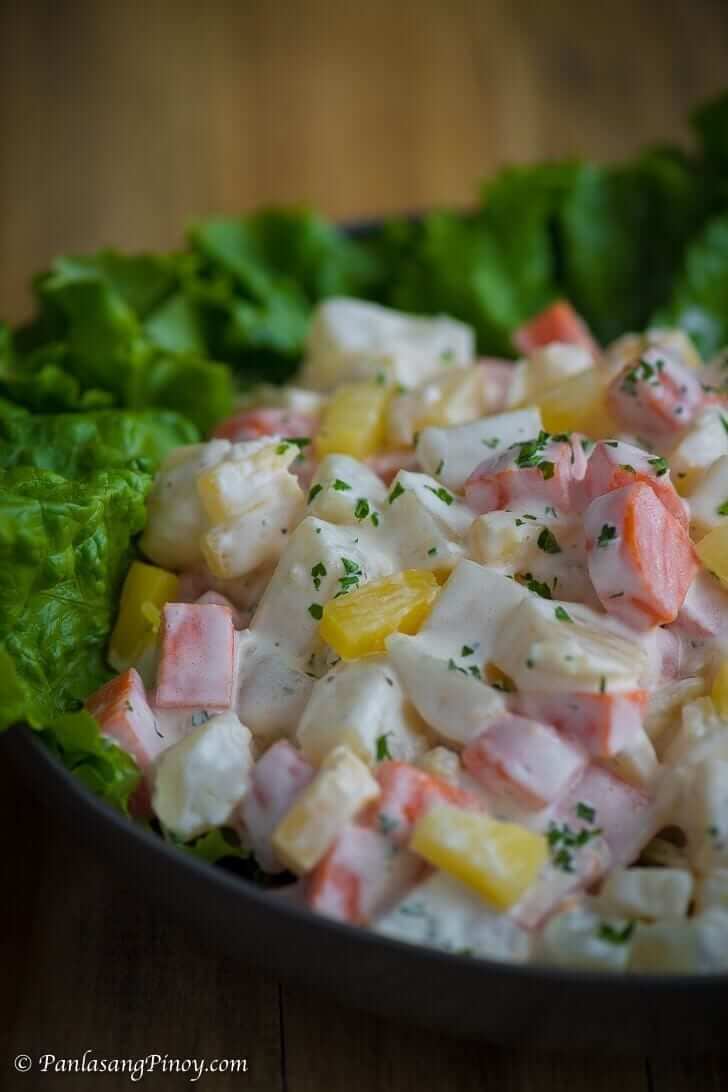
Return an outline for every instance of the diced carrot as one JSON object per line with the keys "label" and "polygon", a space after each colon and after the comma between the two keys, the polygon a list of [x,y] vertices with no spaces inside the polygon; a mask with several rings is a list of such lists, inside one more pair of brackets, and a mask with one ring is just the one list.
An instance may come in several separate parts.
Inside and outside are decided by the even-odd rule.
{"label": "diced carrot", "polygon": [[576,490],[579,508],[585,508],[596,498],[610,492],[638,482],[648,485],[672,515],[687,529],[688,517],[685,505],[674,488],[665,459],[652,455],[633,445],[618,441],[604,441],[597,444],[589,457],[585,473]]}
{"label": "diced carrot", "polygon": [[418,857],[404,848],[393,849],[391,841],[381,832],[350,823],[341,833],[334,845],[310,876],[306,886],[306,900],[312,908],[335,919],[361,925],[366,923],[402,897],[423,875],[426,868]]}
{"label": "diced carrot", "polygon": [[130,811],[140,817],[148,817],[151,813],[151,806],[148,776],[153,760],[163,750],[164,741],[157,729],[155,717],[148,704],[142,680],[135,669],[131,668],[107,683],[86,700],[86,709],[99,723],[102,734],[114,740],[120,747],[134,758],[143,775],[143,779],[130,802]]}
{"label": "diced carrot", "polygon": [[318,418],[313,415],[279,408],[260,408],[243,410],[226,419],[216,426],[212,434],[214,438],[228,439],[234,442],[248,441],[274,435],[292,438],[312,438],[318,429]]}
{"label": "diced carrot", "polygon": [[393,843],[400,845],[406,842],[416,821],[436,804],[447,803],[477,810],[481,807],[480,801],[472,794],[465,791],[407,763],[395,761],[384,761],[377,767],[376,776],[381,788],[381,795],[361,819],[362,825],[372,827],[387,835]]}
{"label": "diced carrot", "polygon": [[497,795],[513,796],[523,807],[538,810],[558,800],[568,786],[580,776],[587,764],[584,752],[563,738],[549,725],[519,716],[506,714],[490,723],[485,731],[465,747],[462,756],[464,766],[484,787]]}
{"label": "diced carrot", "polygon": [[556,342],[581,346],[597,356],[600,350],[586,323],[577,313],[569,302],[559,299],[517,329],[513,335],[513,344],[519,352],[526,354],[537,348]]}
{"label": "diced carrot", "polygon": [[570,510],[572,489],[585,473],[587,462],[581,443],[577,439],[563,438],[551,438],[543,432],[538,439],[525,444],[518,444],[497,455],[487,458],[472,472],[465,485],[465,496],[470,507],[482,514],[511,507],[521,502],[544,501],[563,512]]}
{"label": "diced carrot", "polygon": [[515,693],[510,696],[509,704],[513,711],[552,725],[570,739],[584,747],[594,757],[608,757],[631,745],[639,735],[649,695],[645,689],[624,692],[606,693],[551,693],[547,692]]}
{"label": "diced carrot", "polygon": [[657,348],[652,348],[631,362],[617,375],[608,388],[607,401],[611,413],[625,428],[633,430],[639,435],[651,434],[663,436],[680,431],[688,427],[704,403],[704,392],[695,370],[680,363],[669,354]]}
{"label": "diced carrot", "polygon": [[610,493],[593,501],[584,514],[589,573],[596,592],[605,609],[629,625],[641,629],[674,621],[698,568],[698,562],[687,532],[668,511],[648,485],[638,483]]}
{"label": "diced carrot", "polygon": [[232,704],[233,691],[235,639],[231,613],[229,608],[215,604],[177,604],[165,604],[162,621],[162,641],[155,704],[161,708],[227,708]]}

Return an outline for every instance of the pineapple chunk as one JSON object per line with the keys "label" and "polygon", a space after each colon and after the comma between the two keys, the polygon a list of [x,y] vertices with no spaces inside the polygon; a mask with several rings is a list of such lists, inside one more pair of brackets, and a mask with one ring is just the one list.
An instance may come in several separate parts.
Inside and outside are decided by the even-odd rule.
{"label": "pineapple chunk", "polygon": [[314,779],[306,788],[280,822],[273,833],[272,843],[276,856],[287,868],[298,874],[305,874],[314,868],[332,845],[342,828],[366,805],[379,797],[380,788],[365,763],[346,746],[338,746],[327,755]]}
{"label": "pineapple chunk", "polygon": [[385,431],[385,414],[389,393],[385,387],[368,383],[342,385],[334,393],[324,412],[320,429],[316,438],[316,451],[319,458],[332,453],[348,454],[361,460],[374,454],[383,446]]}
{"label": "pineapple chunk", "polygon": [[416,432],[427,426],[445,427],[464,423],[480,417],[485,410],[485,385],[482,369],[478,365],[464,368],[457,368],[414,389],[395,396],[389,404],[387,426],[387,440],[391,447],[407,447],[413,444]]}
{"label": "pineapple chunk", "polygon": [[325,605],[320,628],[321,635],[342,659],[352,660],[364,655],[384,651],[386,638],[396,631],[412,634],[417,632],[439,590],[438,582],[432,573],[418,570],[407,570],[370,583],[344,596],[334,598]]}
{"label": "pineapple chunk", "polygon": [[593,358],[591,352],[582,346],[557,342],[553,342],[533,350],[525,361],[520,362],[514,366],[514,376],[510,401],[511,405],[531,405],[539,401],[539,396],[554,387],[570,381],[576,376],[592,369]]}
{"label": "pineapple chunk", "polygon": [[202,548],[206,563],[214,576],[223,579],[235,579],[251,573],[264,563],[275,561],[281,556],[288,541],[287,536],[295,525],[302,511],[304,498],[296,477],[287,473],[280,473],[265,478],[249,507],[239,514],[212,527],[202,538]]}
{"label": "pineapple chunk", "polygon": [[724,586],[728,586],[728,524],[724,524],[711,531],[697,544],[696,549],[701,562],[720,579]]}
{"label": "pineapple chunk", "polygon": [[728,718],[728,659],[721,664],[721,665],[714,679],[711,694],[712,700],[719,715],[724,718]]}
{"label": "pineapple chunk", "polygon": [[199,474],[197,480],[197,487],[200,498],[210,520],[214,524],[229,520],[247,511],[261,503],[261,495],[270,481],[285,473],[299,451],[297,445],[278,439],[266,439],[236,444],[227,458]]}
{"label": "pineapple chunk", "polygon": [[578,431],[595,438],[608,437],[617,433],[619,429],[607,413],[605,397],[607,377],[602,369],[591,368],[567,379],[539,393],[537,399],[545,430],[554,433]]}
{"label": "pineapple chunk", "polygon": [[690,508],[691,532],[695,540],[699,539],[716,527],[728,526],[728,455],[722,455],[707,469],[698,482],[694,485],[690,476],[686,479],[690,492],[686,492]]}
{"label": "pineapple chunk", "polygon": [[110,642],[108,658],[110,665],[119,672],[124,671],[138,660],[147,648],[154,642],[156,634],[155,615],[159,613],[166,602],[173,601],[177,593],[178,579],[176,575],[159,568],[140,562],[133,562],[127,574],[121,596],[119,611]]}
{"label": "pineapple chunk", "polygon": [[495,820],[486,815],[445,805],[435,807],[416,823],[409,847],[432,864],[477,890],[487,901],[501,909],[509,909],[533,883],[548,857],[546,837],[518,825]]}

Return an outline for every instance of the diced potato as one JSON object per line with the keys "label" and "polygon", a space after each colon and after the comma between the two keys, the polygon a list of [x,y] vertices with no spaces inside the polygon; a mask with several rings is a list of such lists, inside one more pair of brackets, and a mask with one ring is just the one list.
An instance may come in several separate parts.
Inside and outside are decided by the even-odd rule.
{"label": "diced potato", "polygon": [[[453,534],[442,521],[437,519],[415,494],[406,490],[397,495],[390,491],[391,502],[384,505],[382,526],[377,533],[379,540],[387,543],[392,552],[398,559],[397,568],[426,570],[434,573],[439,579],[449,573],[463,557],[465,553],[464,547],[453,539]],[[435,503],[445,507],[439,499]]]}
{"label": "diced potato", "polygon": [[359,459],[374,455],[383,445],[385,433],[385,414],[389,393],[385,387],[375,384],[361,383],[340,386],[336,389],[324,411],[320,429],[315,440],[316,452],[320,459],[329,454],[347,454]]}
{"label": "diced potato", "polygon": [[417,717],[407,700],[392,666],[385,658],[374,658],[338,666],[316,682],[298,728],[298,740],[303,754],[316,764],[336,745],[345,744],[370,765],[386,757],[411,762],[427,748],[427,739],[415,729]]}
{"label": "diced potato", "polygon": [[430,475],[401,470],[396,476],[390,489],[389,498],[398,498],[392,502],[398,505],[401,491],[410,492],[416,496],[420,503],[433,517],[447,535],[452,538],[462,538],[471,526],[474,516],[473,512],[460,498],[456,497]]}
{"label": "diced potato", "polygon": [[685,494],[689,503],[690,510],[691,532],[694,538],[698,539],[706,534],[712,529],[728,524],[728,455],[723,455],[711,465],[690,492]]}
{"label": "diced potato", "polygon": [[672,474],[682,492],[683,488],[692,488],[700,473],[712,464],[717,458],[728,453],[728,432],[723,423],[725,415],[719,406],[707,406],[697,417],[684,434],[678,445],[671,451],[669,461]]}
{"label": "diced potato", "polygon": [[471,363],[474,353],[474,334],[471,328],[451,318],[414,316],[362,300],[345,298],[330,298],[317,306],[310,328],[306,359],[301,378],[305,386],[321,390],[331,389],[337,384],[355,379],[382,377],[383,381],[413,386],[450,367]]}
{"label": "diced potato", "polygon": [[292,737],[308,700],[313,686],[313,679],[293,663],[288,662],[287,650],[278,646],[282,644],[250,631],[244,631],[238,638],[239,656],[237,707],[240,718],[249,726],[257,741],[269,741],[284,737]]}
{"label": "diced potato", "polygon": [[427,945],[455,954],[514,962],[524,962],[528,956],[530,945],[529,935],[508,916],[488,909],[472,890],[446,874],[437,872],[407,894],[405,898],[380,918],[374,927],[375,931],[385,936],[408,942]]}
{"label": "diced potato", "polygon": [[712,699],[716,709],[720,716],[728,719],[728,659],[721,664],[714,679],[711,694]]}
{"label": "diced potato", "polygon": [[155,620],[165,603],[175,599],[178,586],[178,576],[163,569],[140,562],[132,562],[122,590],[118,615],[110,641],[108,657],[109,662],[115,670],[122,671],[137,661],[147,648],[155,641],[159,620]]}
{"label": "diced potato", "polygon": [[699,911],[717,908],[728,911],[728,869],[715,869],[707,875],[698,887],[696,900]]}
{"label": "diced potato", "polygon": [[638,642],[605,627],[603,617],[586,607],[571,603],[563,604],[529,595],[518,611],[511,614],[500,633],[493,658],[498,667],[514,680],[519,690],[542,690],[552,692],[567,689],[586,692],[598,692],[605,688],[623,690],[638,689],[647,665],[647,655]]}
{"label": "diced potato", "polygon": [[265,439],[236,444],[226,459],[199,474],[197,478],[197,490],[210,521],[214,524],[224,522],[241,514],[260,504],[263,491],[268,488],[267,483],[281,476],[291,477],[285,473],[299,451],[296,445],[285,441]]}
{"label": "diced potato", "polygon": [[202,550],[208,567],[215,577],[223,579],[235,579],[253,572],[265,563],[274,562],[280,557],[288,543],[288,536],[293,529],[303,509],[304,496],[296,478],[289,473],[280,473],[266,479],[258,485],[255,502],[242,513],[211,528],[202,538]]}
{"label": "diced potato", "polygon": [[184,839],[193,838],[212,828],[228,823],[247,790],[253,761],[250,732],[232,711],[214,717],[191,731],[186,737],[163,752],[157,763],[153,799],[154,811],[164,825]]}
{"label": "diced potato", "polygon": [[393,632],[416,633],[428,612],[439,590],[438,583],[432,573],[416,570],[405,571],[370,583],[347,594],[330,600],[324,607],[320,630],[321,637],[344,659],[351,660],[361,656],[384,651],[386,638]]}
{"label": "diced potato", "polygon": [[688,973],[698,969],[698,938],[694,919],[687,919],[683,921],[660,921],[650,924],[638,923],[634,931],[629,965],[631,970],[647,972],[681,972]]}
{"label": "diced potato", "polygon": [[481,462],[489,456],[503,451],[514,443],[521,443],[534,439],[542,428],[541,416],[538,410],[532,407],[505,413],[488,416],[467,424],[445,428],[427,427],[421,433],[417,442],[417,454],[420,464],[426,472],[436,477],[448,489],[462,491],[466,480]]}
{"label": "diced potato", "polygon": [[367,804],[376,799],[380,793],[380,787],[365,764],[347,746],[340,746],[329,752],[316,775],[275,829],[272,841],[273,848],[278,858],[286,867],[299,874],[305,874],[316,866],[330,848],[343,827]]}
{"label": "diced potato", "polygon": [[570,377],[557,385],[551,386],[538,394],[537,399],[545,430],[552,433],[582,432],[593,438],[602,438],[615,435],[619,429],[606,410],[606,383],[608,379],[601,368],[593,368]]}
{"label": "diced potato", "polygon": [[460,745],[465,744],[482,732],[488,723],[505,710],[502,693],[482,681],[482,662],[478,653],[471,651],[465,658],[461,654],[463,645],[453,650],[453,656],[446,659],[432,655],[427,641],[422,636],[414,638],[395,634],[388,639],[387,648],[404,688],[421,717],[443,740]]}
{"label": "diced potato", "polygon": [[614,870],[608,874],[599,898],[600,903],[609,907],[610,911],[629,918],[657,919],[665,917],[683,918],[687,913],[693,891],[694,884],[692,874],[686,870],[671,868],[648,868],[636,867]]}
{"label": "diced potato", "polygon": [[387,441],[391,447],[407,447],[413,444],[416,432],[427,426],[447,427],[471,421],[481,416],[485,409],[485,386],[483,373],[479,365],[465,368],[456,368],[411,390],[394,396],[389,405],[387,419]]}
{"label": "diced potato", "polygon": [[193,566],[203,561],[200,537],[210,525],[196,487],[198,474],[221,462],[231,450],[230,441],[217,439],[207,443],[176,448],[166,457],[157,474],[147,502],[148,515],[146,528],[141,540],[141,548],[150,559],[159,565],[175,570]]}
{"label": "diced potato", "polygon": [[371,537],[367,539],[363,528],[338,526],[307,516],[293,533],[257,608],[250,628],[258,635],[279,643],[280,649],[290,657],[306,658],[315,650],[324,603],[342,589],[341,579],[347,579],[346,567],[353,567],[361,573],[360,585],[394,570],[391,558],[378,549],[380,530],[371,529]]}
{"label": "diced potato", "polygon": [[367,465],[348,455],[332,454],[323,458],[314,476],[308,496],[308,513],[335,524],[358,522],[376,524],[387,498],[387,490],[380,478]]}
{"label": "diced potato", "polygon": [[622,921],[604,921],[589,910],[575,909],[557,914],[548,921],[540,939],[538,954],[548,963],[598,971],[620,971],[626,969],[630,953],[630,923]]}
{"label": "diced potato", "polygon": [[471,526],[468,538],[468,543],[473,560],[485,565],[503,565],[511,568],[527,570],[529,568],[528,559],[531,554],[537,555],[537,540],[542,533],[545,523],[540,521],[522,519],[512,512],[504,511],[493,511],[476,517]]}
{"label": "diced potato", "polygon": [[485,815],[441,804],[434,808],[416,823],[410,843],[411,848],[432,864],[477,890],[486,900],[500,909],[506,909],[513,905],[533,883],[549,855],[545,837],[515,824],[496,821]]}
{"label": "diced potato", "polygon": [[701,539],[696,548],[700,561],[721,580],[724,586],[728,586],[728,523],[716,528]]}

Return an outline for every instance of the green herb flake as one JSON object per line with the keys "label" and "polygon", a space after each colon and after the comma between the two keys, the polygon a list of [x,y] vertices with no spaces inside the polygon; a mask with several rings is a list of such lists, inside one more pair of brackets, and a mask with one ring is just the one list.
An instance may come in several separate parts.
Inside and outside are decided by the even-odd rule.
{"label": "green herb flake", "polygon": [[308,612],[314,620],[320,621],[322,617],[323,613],[323,608],[320,604],[316,603],[311,603],[308,608]]}
{"label": "green herb flake", "polygon": [[454,499],[453,495],[451,494],[443,487],[434,488],[430,486],[426,486],[426,489],[435,495],[440,500],[448,506],[452,504]]}
{"label": "green herb flake", "polygon": [[429,556],[435,556],[437,553],[437,548],[438,547],[434,546],[430,548],[429,548],[427,552]]}
{"label": "green herb flake", "polygon": [[467,645],[463,645],[461,651],[461,656],[466,657],[474,654],[474,648]]}
{"label": "green herb flake", "polygon": [[601,529],[597,541],[597,547],[602,548],[606,547],[609,543],[614,541],[617,536],[617,531],[616,526],[607,524],[605,522]]}
{"label": "green herb flake", "polygon": [[722,516],[728,516],[728,500],[727,500],[717,507],[716,511],[717,515]]}
{"label": "green herb flake", "polygon": [[566,610],[561,606],[557,606],[555,609],[555,617],[560,621],[571,623],[573,622],[573,620]]}
{"label": "green herb flake", "polygon": [[359,498],[356,503],[354,510],[354,517],[360,521],[367,518],[370,514],[370,506],[368,502],[365,498]]}
{"label": "green herb flake", "polygon": [[400,482],[396,482],[388,497],[388,502],[391,506],[405,491],[403,487]]}
{"label": "green herb flake", "polygon": [[316,591],[320,588],[321,582],[321,578],[327,575],[327,570],[322,562],[318,562],[311,570],[311,574]]}
{"label": "green herb flake", "polygon": [[444,466],[444,459],[441,459],[435,471],[435,475],[438,476],[441,472]]}
{"label": "green herb flake", "polygon": [[322,484],[317,483],[312,486],[308,494],[308,502],[309,504],[322,492],[323,488]]}
{"label": "green herb flake", "polygon": [[543,551],[549,554],[556,554],[561,553],[561,548],[557,540],[551,531],[547,528],[543,528],[537,539],[537,546]]}
{"label": "green herb flake", "polygon": [[575,811],[578,818],[583,819],[590,823],[594,822],[596,815],[596,809],[582,801],[577,802]]}
{"label": "green herb flake", "polygon": [[626,924],[621,928],[606,922],[601,922],[598,928],[598,937],[601,939],[613,944],[624,944],[628,942],[631,937],[635,927],[635,922],[626,923]]}
{"label": "green herb flake", "polygon": [[661,456],[648,459],[648,463],[655,469],[655,473],[657,477],[662,476],[668,472],[669,468],[667,461],[664,457]]}
{"label": "green herb flake", "polygon": [[482,444],[490,449],[495,449],[499,445],[500,441],[500,437],[493,437],[491,438],[484,438],[481,440]]}
{"label": "green herb flake", "polygon": [[554,475],[555,468],[553,462],[545,460],[538,463],[538,468],[541,473],[544,480],[550,480]]}
{"label": "green herb flake", "polygon": [[350,484],[338,478],[332,483],[332,488],[336,491],[343,492],[350,491],[352,487]]}
{"label": "green herb flake", "polygon": [[388,741],[388,737],[394,733],[391,732],[387,732],[378,736],[376,740],[376,761],[379,762],[392,759],[392,755],[389,749]]}

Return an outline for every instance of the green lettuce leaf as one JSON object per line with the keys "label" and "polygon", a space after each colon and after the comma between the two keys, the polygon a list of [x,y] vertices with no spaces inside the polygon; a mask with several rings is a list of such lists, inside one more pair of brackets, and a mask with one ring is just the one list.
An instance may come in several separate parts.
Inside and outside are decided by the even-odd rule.
{"label": "green lettuce leaf", "polygon": [[706,359],[728,345],[728,214],[711,221],[687,251],[684,264],[676,280],[669,302],[652,316],[654,325],[679,325],[690,335]]}
{"label": "green lettuce leaf", "polygon": [[102,469],[127,469],[153,472],[170,449],[177,446],[194,442],[200,438],[198,432],[189,421],[175,413],[162,410],[132,411],[103,410],[95,413],[38,415],[0,399],[0,468],[27,466],[53,471],[68,478],[77,478]]}
{"label": "green lettuce leaf", "polygon": [[728,194],[728,90],[697,108],[691,116],[691,123],[699,138],[701,149],[708,172],[712,175],[718,189]]}

